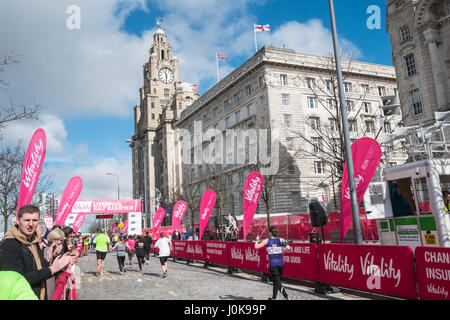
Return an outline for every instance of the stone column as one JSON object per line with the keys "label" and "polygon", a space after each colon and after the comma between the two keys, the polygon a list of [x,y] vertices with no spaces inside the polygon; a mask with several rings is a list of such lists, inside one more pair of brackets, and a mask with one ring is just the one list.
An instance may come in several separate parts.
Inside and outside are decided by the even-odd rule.
{"label": "stone column", "polygon": [[438,46],[441,42],[440,39],[440,34],[438,30],[429,28],[422,33],[428,46],[431,60],[432,69],[433,77],[436,93],[438,110],[446,110],[447,106],[446,99],[446,82],[444,78],[445,69],[445,65],[442,64],[442,60],[439,55]]}

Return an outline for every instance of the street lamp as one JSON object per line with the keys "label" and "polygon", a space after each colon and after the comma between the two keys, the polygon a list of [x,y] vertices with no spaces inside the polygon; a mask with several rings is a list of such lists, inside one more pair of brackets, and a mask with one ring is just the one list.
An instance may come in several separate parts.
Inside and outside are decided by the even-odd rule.
{"label": "street lamp", "polygon": [[144,229],[147,225],[147,222],[149,222],[149,226],[153,225],[152,224],[152,217],[151,213],[149,218],[148,215],[148,202],[147,197],[148,199],[147,184],[147,154],[145,149],[141,141],[134,139],[128,139],[124,141],[130,144],[133,143],[137,143],[138,145],[142,150],[144,157],[144,217],[145,215],[144,224]]}
{"label": "street lamp", "polygon": [[334,5],[333,0],[328,0],[330,9],[330,15],[333,39],[334,53],[335,57],[337,77],[339,90],[339,96],[341,108],[341,113],[346,155],[351,204],[353,218],[353,222],[356,244],[362,244],[362,236],[359,215],[359,208],[357,198],[356,181],[355,183],[354,168],[351,147],[349,133],[349,128],[345,100],[343,80],[340,57],[335,16]]}

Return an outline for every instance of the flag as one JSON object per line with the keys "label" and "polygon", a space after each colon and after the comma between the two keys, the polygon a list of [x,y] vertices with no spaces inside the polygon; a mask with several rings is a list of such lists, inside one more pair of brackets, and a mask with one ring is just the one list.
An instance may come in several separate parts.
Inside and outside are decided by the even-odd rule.
{"label": "flag", "polygon": [[255,23],[254,27],[254,31],[257,32],[270,32],[270,25],[266,24],[267,25],[256,25]]}
{"label": "flag", "polygon": [[217,59],[218,61],[220,60],[224,60],[229,61],[231,60],[226,57],[226,56],[219,54],[217,54]]}
{"label": "flag", "polygon": [[244,188],[243,203],[243,215],[244,219],[243,223],[244,227],[244,240],[247,240],[247,236],[254,217],[255,212],[258,205],[263,186],[264,186],[264,179],[262,175],[258,172],[253,172],[248,175],[246,180]]}

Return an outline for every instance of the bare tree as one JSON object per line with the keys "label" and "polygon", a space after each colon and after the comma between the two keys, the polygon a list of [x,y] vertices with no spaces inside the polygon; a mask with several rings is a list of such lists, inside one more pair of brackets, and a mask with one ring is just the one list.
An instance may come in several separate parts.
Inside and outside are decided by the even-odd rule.
{"label": "bare tree", "polygon": [[196,214],[200,211],[200,202],[201,198],[200,191],[201,182],[195,179],[192,171],[193,165],[185,165],[183,168],[183,180],[182,191],[183,189],[182,198],[186,201],[191,217],[191,223],[193,230],[193,238],[195,241],[195,232],[194,227]]}

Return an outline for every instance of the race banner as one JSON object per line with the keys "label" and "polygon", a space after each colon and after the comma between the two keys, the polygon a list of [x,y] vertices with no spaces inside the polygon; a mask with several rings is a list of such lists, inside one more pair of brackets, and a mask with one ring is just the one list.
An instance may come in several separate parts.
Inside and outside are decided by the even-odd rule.
{"label": "race banner", "polygon": [[16,223],[18,223],[18,211],[22,206],[30,204],[35,190],[46,154],[46,134],[44,130],[40,128],[41,129],[36,130],[30,141],[24,161],[23,166],[20,186],[17,205],[16,219]]}
{"label": "race banner", "polygon": [[407,246],[356,245],[320,244],[318,257],[320,282],[374,293],[413,299],[417,298],[416,284],[414,270],[414,256],[411,248]]}
{"label": "race banner", "polygon": [[416,275],[420,300],[450,300],[450,248],[440,247],[416,247],[415,251]]}
{"label": "race banner", "polygon": [[319,281],[319,268],[317,258],[318,249],[315,244],[307,243],[292,243],[294,244],[289,244],[292,250],[284,252],[283,257],[285,263],[285,267],[284,271],[283,276],[299,279],[311,281]]}
{"label": "race banner", "polygon": [[229,249],[228,264],[233,267],[241,269],[251,270],[261,272],[268,272],[267,267],[267,252],[266,248],[256,249],[254,247],[254,242],[229,242],[227,245]]}
{"label": "race banner", "polygon": [[175,205],[173,209],[172,216],[172,233],[176,230],[181,223],[182,220],[187,209],[187,205],[185,201],[179,200]]}
{"label": "race banner", "polygon": [[55,221],[55,225],[63,226],[64,223],[67,217],[70,213],[74,204],[82,190],[83,183],[81,177],[73,177],[67,184],[60,201],[57,212]]}
{"label": "race banner", "polygon": [[173,251],[172,255],[176,257],[186,259],[187,257],[186,247],[187,245],[187,241],[174,240],[172,241],[173,247]]}
{"label": "race banner", "polygon": [[165,216],[165,209],[163,208],[159,208],[156,212],[154,217],[153,224],[152,232],[153,240],[157,239],[155,237],[157,233],[158,229],[162,222]]}
{"label": "race banner", "polygon": [[247,236],[254,217],[255,212],[258,205],[261,193],[264,183],[264,179],[262,175],[258,172],[253,172],[248,175],[245,183],[244,190],[243,202],[244,236],[244,240],[247,240]]}
{"label": "race banner", "polygon": [[206,190],[202,197],[200,209],[200,215],[199,222],[200,228],[199,239],[201,240],[205,228],[208,223],[208,221],[214,207],[216,200],[216,193],[212,190]]}
{"label": "race banner", "polygon": [[205,252],[205,241],[187,241],[186,244],[186,256],[188,259],[201,261],[205,261],[206,257]]}
{"label": "race banner", "polygon": [[125,220],[123,225],[122,234],[123,235],[127,234],[128,222],[129,221]]}
{"label": "race banner", "polygon": [[85,219],[86,215],[85,213],[79,213],[76,218],[74,223],[72,227],[75,233],[76,233],[80,230],[83,223]]}
{"label": "race banner", "polygon": [[100,214],[119,213],[142,212],[142,207],[140,199],[123,199],[119,200],[82,200],[76,201],[72,209],[72,213]]}
{"label": "race banner", "polygon": [[217,241],[206,241],[205,243],[206,257],[205,256],[206,261],[214,264],[226,266],[228,265],[228,251],[227,242]]}
{"label": "race banner", "polygon": [[[382,151],[380,146],[377,141],[371,138],[364,137],[353,143],[351,147],[354,167],[354,173],[357,192],[357,197],[358,205],[360,204],[369,185],[373,177],[381,159]],[[345,236],[352,222],[352,209],[350,197],[350,192],[347,167],[347,163],[346,161],[344,168],[342,180],[341,204],[340,209],[341,214],[340,233],[340,242],[342,243]]]}

